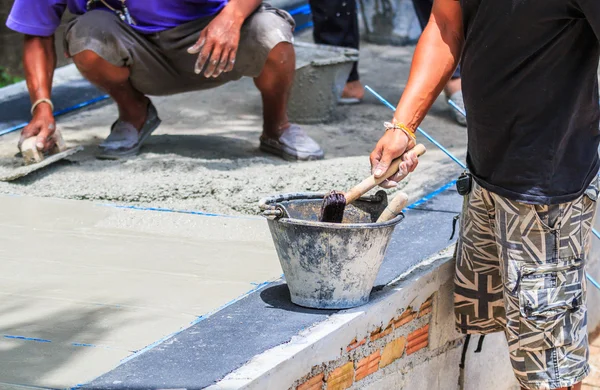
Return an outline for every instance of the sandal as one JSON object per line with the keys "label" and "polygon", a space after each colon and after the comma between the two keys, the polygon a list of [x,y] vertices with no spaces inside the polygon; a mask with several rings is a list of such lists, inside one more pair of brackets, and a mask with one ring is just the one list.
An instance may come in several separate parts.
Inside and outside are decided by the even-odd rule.
{"label": "sandal", "polygon": [[148,105],[147,116],[146,120],[143,125],[141,130],[139,131],[130,123],[119,120],[115,121],[111,127],[110,135],[99,145],[99,151],[96,156],[98,159],[112,159],[114,160],[134,156],[138,154],[143,144],[157,127],[160,125],[161,121],[153,104],[151,101]]}

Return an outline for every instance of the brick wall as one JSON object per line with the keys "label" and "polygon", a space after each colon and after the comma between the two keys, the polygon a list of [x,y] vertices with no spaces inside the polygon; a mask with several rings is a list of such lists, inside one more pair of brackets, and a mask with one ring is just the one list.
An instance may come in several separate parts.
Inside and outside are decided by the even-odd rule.
{"label": "brick wall", "polygon": [[[5,25],[6,21],[11,9],[14,0],[0,0],[0,67],[6,68],[10,74],[22,76],[22,56],[23,36],[8,29]],[[64,30],[64,23],[72,18],[72,15],[66,13],[63,19],[63,24],[56,33],[56,43],[59,67],[70,62],[64,58],[62,47],[62,38]]]}
{"label": "brick wall", "polygon": [[349,341],[347,345],[342,347],[342,358],[334,361],[320,362],[314,366],[311,371],[297,381],[291,390],[343,390],[360,385],[360,382],[384,368],[395,363],[401,365],[409,356],[428,352],[429,348],[430,326],[434,302],[435,293],[427,299],[417,310],[411,307],[401,309],[399,314],[387,323],[372,330],[369,335],[359,340],[355,338]]}

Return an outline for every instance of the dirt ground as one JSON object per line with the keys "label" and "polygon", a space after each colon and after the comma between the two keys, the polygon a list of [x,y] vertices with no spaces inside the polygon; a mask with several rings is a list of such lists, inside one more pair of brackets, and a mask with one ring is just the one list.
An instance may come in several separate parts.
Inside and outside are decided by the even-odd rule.
{"label": "dirt ground", "polygon": [[[348,189],[369,175],[368,155],[383,132],[383,122],[391,119],[391,111],[369,94],[361,105],[338,107],[330,123],[303,126],[325,149],[326,160],[302,163],[287,162],[258,151],[258,141],[262,124],[260,95],[249,78],[214,90],[153,99],[163,123],[146,144],[140,156],[126,161],[100,161],[94,158],[95,147],[107,135],[110,124],[117,118],[116,106],[111,103],[91,108],[59,119],[58,123],[68,144],[85,144],[86,150],[67,162],[62,162],[13,183],[0,183],[0,193],[91,200],[99,202],[193,210],[225,214],[258,214],[257,202],[264,196],[288,192],[309,192]],[[413,48],[380,46],[362,44],[360,70],[363,81],[396,104],[407,80]],[[421,137],[428,149],[417,170],[401,185],[413,200],[455,178],[461,171],[454,163]],[[421,127],[464,160],[466,142],[466,129],[454,124],[448,104],[440,97]],[[15,153],[18,134],[4,136],[0,148],[0,158],[12,157]]]}

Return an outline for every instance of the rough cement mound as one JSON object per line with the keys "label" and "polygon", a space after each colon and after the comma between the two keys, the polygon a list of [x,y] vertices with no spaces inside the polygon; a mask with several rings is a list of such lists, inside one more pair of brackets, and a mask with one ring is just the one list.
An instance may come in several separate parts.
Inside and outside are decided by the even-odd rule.
{"label": "rough cement mound", "polygon": [[[195,210],[226,214],[258,214],[257,202],[264,196],[288,192],[316,192],[334,189],[346,190],[369,175],[368,159],[364,156],[303,163],[291,163],[267,157],[230,160],[226,159],[214,160],[184,157],[174,154],[160,154],[146,153],[135,159],[124,161],[101,161],[90,159],[61,164],[34,174],[15,183],[0,183],[0,193],[27,194],[45,197],[92,200],[99,202]],[[432,152],[430,157],[421,164],[418,175],[411,176],[402,184],[414,198],[444,181],[445,174],[423,186],[424,177],[430,178],[435,171],[436,152]]]}

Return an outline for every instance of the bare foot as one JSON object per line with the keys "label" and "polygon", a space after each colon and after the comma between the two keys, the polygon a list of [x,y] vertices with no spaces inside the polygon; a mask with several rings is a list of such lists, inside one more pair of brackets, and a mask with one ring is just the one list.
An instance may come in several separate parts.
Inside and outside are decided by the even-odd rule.
{"label": "bare foot", "polygon": [[359,101],[364,98],[365,90],[362,84],[359,80],[347,82],[344,89],[342,93],[342,99],[358,99]]}

